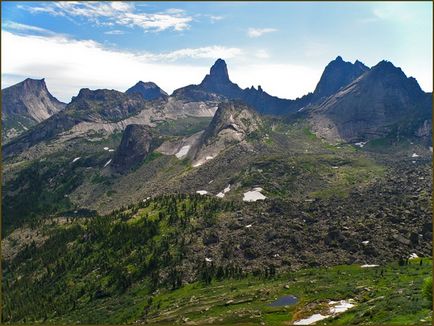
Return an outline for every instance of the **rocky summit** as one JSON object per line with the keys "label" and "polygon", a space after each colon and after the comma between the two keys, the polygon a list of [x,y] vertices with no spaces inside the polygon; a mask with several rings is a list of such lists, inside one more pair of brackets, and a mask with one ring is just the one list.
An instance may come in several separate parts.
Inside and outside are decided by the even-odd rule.
{"label": "rocky summit", "polygon": [[[416,131],[430,121],[431,103],[425,99],[432,96],[423,92],[414,78],[407,77],[401,69],[386,61],[382,61],[361,76],[338,91],[311,110],[311,119],[313,128],[318,135],[330,141],[338,141],[355,142],[369,140],[395,134],[401,129],[401,134],[405,133],[416,135]],[[413,122],[413,126],[407,124]]]}
{"label": "rocky summit", "polygon": [[153,100],[161,98],[167,98],[168,94],[154,83],[152,82],[144,82],[140,81],[132,87],[127,90],[126,93],[130,94],[137,93],[141,95],[145,100]]}
{"label": "rocky summit", "polygon": [[15,137],[37,124],[43,121],[64,108],[66,104],[59,101],[49,93],[44,79],[39,80],[27,78],[27,79],[15,85],[9,87],[2,90],[2,140],[7,141]]}

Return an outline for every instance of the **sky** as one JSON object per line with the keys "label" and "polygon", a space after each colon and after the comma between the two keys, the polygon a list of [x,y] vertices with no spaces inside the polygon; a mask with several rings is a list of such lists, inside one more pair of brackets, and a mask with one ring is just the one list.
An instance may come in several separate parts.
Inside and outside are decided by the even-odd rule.
{"label": "sky", "polygon": [[200,83],[216,59],[221,58],[227,62],[230,78],[241,87],[260,86],[269,94],[285,98],[293,99],[313,91],[325,66],[339,55],[346,61],[360,60],[368,66],[373,66],[382,60],[387,60],[399,67],[409,76],[415,77],[424,91],[432,91],[433,31],[432,2],[175,2],[2,2],[1,20],[1,55],[2,89],[28,78],[45,79],[49,90],[58,99],[67,102],[83,88],[106,88],[124,91],[139,81],[153,81],[168,93],[180,87]]}

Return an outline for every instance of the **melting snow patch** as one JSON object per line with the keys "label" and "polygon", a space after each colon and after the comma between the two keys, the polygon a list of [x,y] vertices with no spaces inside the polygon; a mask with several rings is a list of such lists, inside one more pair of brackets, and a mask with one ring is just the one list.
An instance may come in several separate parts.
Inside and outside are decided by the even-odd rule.
{"label": "melting snow patch", "polygon": [[104,166],[105,167],[109,165],[111,163],[112,159],[109,160],[109,162],[108,160]]}
{"label": "melting snow patch", "polygon": [[333,169],[338,169],[340,167],[336,166],[332,166]]}
{"label": "melting snow patch", "polygon": [[201,195],[205,195],[209,193],[205,190],[199,190],[195,192],[199,194]]}
{"label": "melting snow patch", "polygon": [[112,149],[107,150],[110,152],[114,152],[116,150]]}
{"label": "melting snow patch", "polygon": [[327,318],[330,317],[329,315],[315,314],[305,319],[302,319],[294,322],[294,325],[310,325],[316,323],[316,322]]}
{"label": "melting snow patch", "polygon": [[350,303],[351,302],[344,300],[342,300],[338,302],[331,301],[329,304],[333,306],[330,308],[330,312],[333,314],[337,314],[342,313],[351,308],[354,307],[354,304]]}
{"label": "melting snow patch", "polygon": [[316,322],[330,317],[344,312],[353,307],[354,307],[354,303],[350,303],[354,300],[351,299],[349,300],[342,300],[338,302],[334,301],[330,301],[329,303],[330,307],[330,315],[315,314],[305,319],[297,320],[299,321],[294,322],[294,325],[308,325],[316,323]]}
{"label": "melting snow patch", "polygon": [[109,149],[109,147],[104,147],[104,150],[108,151]]}
{"label": "melting snow patch", "polygon": [[213,159],[213,156],[206,156],[206,158],[204,159],[209,160]]}
{"label": "melting snow patch", "polygon": [[354,144],[356,145],[354,146],[357,146],[361,148],[363,148],[367,142],[358,142]]}
{"label": "melting snow patch", "polygon": [[223,191],[218,193],[216,196],[220,198],[223,198],[224,197],[226,193],[230,191],[230,185],[228,185]]}
{"label": "melting snow patch", "polygon": [[243,201],[250,202],[254,202],[258,200],[264,200],[267,198],[260,192],[264,189],[257,187],[259,188],[254,188],[252,191],[248,191],[244,193]]}
{"label": "melting snow patch", "polygon": [[377,267],[380,265],[372,264],[364,264],[366,265],[361,265],[361,268],[368,268]]}
{"label": "melting snow patch", "polygon": [[367,245],[369,242],[370,241],[362,241],[362,244]]}
{"label": "melting snow patch", "polygon": [[246,225],[245,228],[251,228],[252,226],[252,224],[248,224],[250,225]]}
{"label": "melting snow patch", "polygon": [[80,159],[82,157],[77,157],[73,159],[72,163],[73,163]]}
{"label": "melting snow patch", "polygon": [[146,197],[148,198],[143,199],[143,202],[145,202],[149,200],[150,198],[151,197]]}
{"label": "melting snow patch", "polygon": [[208,262],[212,262],[212,259],[211,258],[207,258],[206,256],[205,261]]}
{"label": "melting snow patch", "polygon": [[175,155],[179,160],[181,158],[188,154],[189,151],[191,147],[190,145],[186,145],[182,147],[181,148]]}
{"label": "melting snow patch", "polygon": [[420,157],[419,156],[419,155],[415,153],[413,153],[411,157],[414,158]]}
{"label": "melting snow patch", "polygon": [[417,254],[416,253],[412,253],[411,255],[410,253],[409,259],[414,259],[419,258]]}

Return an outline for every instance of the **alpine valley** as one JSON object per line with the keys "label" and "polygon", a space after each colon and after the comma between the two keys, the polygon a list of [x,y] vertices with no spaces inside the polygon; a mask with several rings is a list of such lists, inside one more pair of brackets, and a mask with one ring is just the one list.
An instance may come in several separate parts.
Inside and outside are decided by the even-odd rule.
{"label": "alpine valley", "polygon": [[430,325],[432,318],[431,272],[432,230],[432,93],[424,93],[417,81],[386,60],[370,68],[359,61],[347,63],[339,56],[327,65],[314,91],[293,101],[269,95],[261,86],[242,89],[230,79],[225,60],[218,59],[201,82],[178,89],[169,95],[153,82],[139,82],[126,91],[81,89],[67,105],[50,94],[44,80],[29,79],[2,90],[2,149],[3,161],[2,196],[2,323],[103,324],[145,323],[150,324],[305,325],[395,324]]}

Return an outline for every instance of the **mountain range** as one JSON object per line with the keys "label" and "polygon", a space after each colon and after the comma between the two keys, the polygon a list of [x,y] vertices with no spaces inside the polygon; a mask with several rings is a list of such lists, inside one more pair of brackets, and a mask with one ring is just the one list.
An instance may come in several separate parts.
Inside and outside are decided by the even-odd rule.
{"label": "mountain range", "polygon": [[[200,84],[187,86],[176,90],[169,96],[153,82],[139,82],[124,93],[112,90],[96,90],[82,89],[76,97],[67,105],[58,101],[48,92],[44,80],[37,81],[29,79],[3,90],[3,140],[9,141],[30,127],[49,118],[67,106],[61,114],[64,127],[54,127],[55,131],[48,121],[15,142],[28,143],[28,138],[39,139],[32,134],[40,133],[40,129],[50,129],[50,134],[54,135],[65,131],[73,125],[78,125],[77,129],[95,129],[96,125],[83,126],[87,123],[96,123],[102,128],[124,129],[129,122],[152,125],[151,121],[171,119],[187,116],[213,116],[218,102],[229,100],[241,100],[261,114],[272,115],[294,116],[302,112],[307,115],[313,129],[317,135],[331,141],[351,142],[362,141],[385,135],[395,129],[405,122],[416,120],[412,130],[405,130],[416,135],[421,134],[420,129],[430,125],[431,93],[424,93],[414,78],[408,78],[402,71],[389,62],[383,61],[370,69],[358,60],[353,64],[345,61],[339,56],[327,65],[314,91],[296,100],[283,99],[269,95],[260,86],[242,89],[230,80],[225,60],[218,59]],[[425,129],[422,133],[428,142],[431,131]],[[64,123],[74,117],[75,123]],[[155,101],[150,109],[148,101]],[[58,120],[57,115],[49,121]],[[113,123],[108,128],[104,123]]]}
{"label": "mountain range", "polygon": [[[169,95],[153,82],[139,82],[126,91],[82,88],[67,105],[56,100],[48,91],[44,81],[27,79],[2,91],[3,111],[2,245],[3,293],[2,321],[12,323],[39,323],[262,324],[299,324],[311,316],[330,312],[330,324],[368,324],[408,320],[415,325],[432,313],[420,291],[424,275],[431,271],[432,235],[432,93],[425,93],[415,80],[386,60],[370,68],[359,61],[346,62],[339,56],[327,65],[313,92],[293,100],[274,97],[258,86],[242,89],[230,79],[226,61],[218,59],[200,83],[179,88]],[[295,302],[283,307],[272,306],[274,300],[288,297]],[[350,312],[331,312],[337,304],[351,308]]]}

